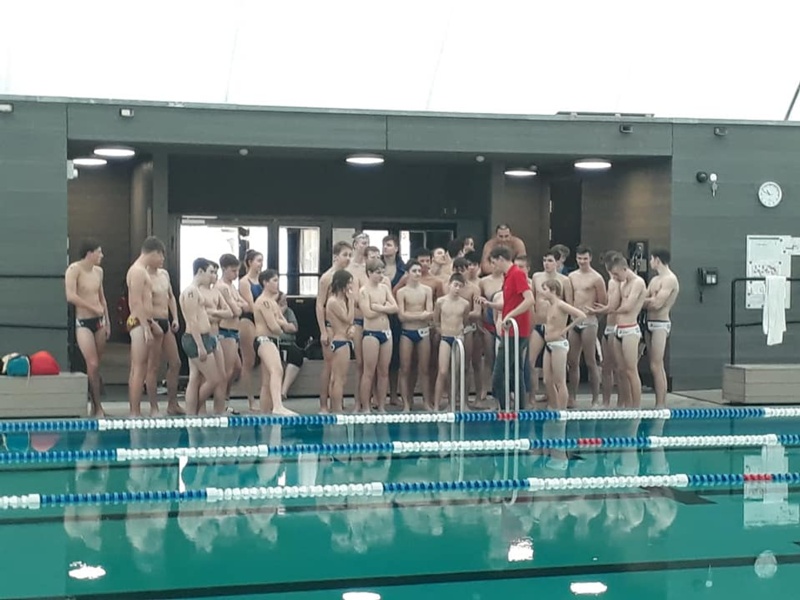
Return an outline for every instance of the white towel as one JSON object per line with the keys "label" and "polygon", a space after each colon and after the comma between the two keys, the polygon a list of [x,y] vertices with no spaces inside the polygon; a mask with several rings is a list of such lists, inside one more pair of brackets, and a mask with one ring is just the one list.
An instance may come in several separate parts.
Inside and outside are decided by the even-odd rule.
{"label": "white towel", "polygon": [[782,276],[766,276],[763,310],[763,331],[767,338],[767,346],[781,344],[783,340],[783,335],[786,330],[785,304],[786,298],[786,277]]}

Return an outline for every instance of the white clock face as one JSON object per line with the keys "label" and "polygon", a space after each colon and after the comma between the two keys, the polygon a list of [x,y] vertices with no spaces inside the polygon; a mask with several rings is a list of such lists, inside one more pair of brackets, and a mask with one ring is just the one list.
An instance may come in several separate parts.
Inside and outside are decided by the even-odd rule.
{"label": "white clock face", "polygon": [[758,196],[759,200],[763,206],[770,208],[776,207],[782,201],[782,190],[779,184],[772,182],[765,182],[759,187]]}

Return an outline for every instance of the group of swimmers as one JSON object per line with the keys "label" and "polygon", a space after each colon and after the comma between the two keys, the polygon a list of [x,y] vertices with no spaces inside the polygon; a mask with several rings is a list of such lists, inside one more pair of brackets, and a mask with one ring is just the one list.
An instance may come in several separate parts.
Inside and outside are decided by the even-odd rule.
{"label": "group of swimmers", "polygon": [[[567,274],[564,267],[570,249],[558,245],[543,255],[542,270],[532,274],[524,243],[501,224],[479,254],[472,238],[455,239],[445,248],[417,250],[407,264],[399,258],[399,239],[390,235],[382,239],[382,249],[370,245],[368,234],[360,233],[333,246],[333,266],[320,277],[315,310],[324,362],[320,388],[320,412],[344,411],[344,390],[351,370],[355,370],[354,412],[384,411],[388,394],[404,411],[413,409],[415,390],[419,389],[426,410],[441,410],[458,390],[448,390],[452,348],[460,339],[465,351],[464,370],[475,394],[462,399],[471,409],[491,408],[490,394],[508,408],[510,391],[504,389],[502,339],[511,319],[516,321],[520,334],[520,355],[512,358],[520,373],[522,404],[529,409],[542,400],[552,408],[574,407],[580,376],[581,355],[588,370],[593,406],[608,406],[616,383],[619,407],[638,407],[642,398],[638,369],[644,329],[658,406],[665,405],[667,380],[662,359],[670,329],[670,310],[678,296],[679,283],[669,267],[669,252],[653,251],[649,262],[656,273],[647,286],[619,252],[606,252],[601,259],[610,276],[608,283],[592,266],[592,250],[580,245],[576,250],[577,270]],[[240,259],[225,253],[217,263],[201,257],[193,262],[193,282],[176,299],[164,262],[166,250],[160,239],[148,237],[126,276],[130,314],[126,324],[131,340],[129,395],[131,416],[141,416],[141,399],[146,389],[151,414],[158,414],[157,381],[164,359],[167,364],[167,414],[199,414],[213,396],[215,414],[225,412],[232,384],[240,379],[252,412],[295,414],[284,405],[286,391],[280,338],[288,332],[297,333],[297,323],[285,319],[277,271],[263,268],[263,254],[251,249]],[[82,245],[80,259],[68,267],[65,278],[67,299],[76,309],[76,340],[86,362],[93,416],[101,416],[99,363],[110,329],[109,310],[103,293],[102,248],[90,239]],[[176,401],[180,363],[178,340],[189,361],[185,411]],[[253,369],[260,364],[261,384],[257,402],[252,391]],[[179,341],[178,303],[184,318],[184,332]],[[539,396],[539,369],[545,384],[545,397]]]}

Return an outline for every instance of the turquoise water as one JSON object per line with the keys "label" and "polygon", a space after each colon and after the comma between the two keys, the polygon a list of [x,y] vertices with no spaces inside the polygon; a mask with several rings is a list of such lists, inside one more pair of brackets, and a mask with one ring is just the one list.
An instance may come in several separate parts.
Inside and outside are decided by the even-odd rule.
{"label": "turquoise water", "polygon": [[[745,488],[577,490],[573,491],[419,494],[272,501],[96,506],[0,512],[0,598],[277,598],[340,599],[345,591],[376,591],[384,600],[421,599],[580,598],[569,588],[576,583],[603,584],[606,598],[752,598],[757,594],[789,599],[800,584],[800,530],[797,519],[798,489],[775,484],[755,485]],[[0,474],[0,494],[148,491],[265,485],[318,485],[367,482],[436,481],[514,477],[583,477],[629,473],[742,473],[746,462],[762,461],[761,448],[669,450],[574,450],[565,473],[545,468],[533,452],[449,453],[378,456],[314,456],[119,463],[4,465]],[[147,431],[6,436],[7,450],[47,450],[406,441],[413,440],[539,438],[548,434],[539,423],[499,423],[374,425]],[[568,422],[567,437],[602,437],[632,435],[717,435],[797,432],[797,420],[750,420],[744,421]],[[105,570],[98,579],[77,579],[68,575],[79,563]],[[800,449],[783,448],[788,471],[800,471]]]}

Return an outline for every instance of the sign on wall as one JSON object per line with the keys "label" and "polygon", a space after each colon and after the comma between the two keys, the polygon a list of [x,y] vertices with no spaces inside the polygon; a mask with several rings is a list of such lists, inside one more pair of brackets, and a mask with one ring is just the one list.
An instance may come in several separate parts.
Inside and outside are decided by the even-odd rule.
{"label": "sign on wall", "polygon": [[[761,235],[747,235],[747,277],[766,277],[772,275],[791,277],[791,257],[800,253],[800,238],[778,235],[765,236]],[[765,283],[760,281],[746,283],[746,309],[763,309]],[[785,308],[789,310],[791,301],[791,284],[787,282]]]}

